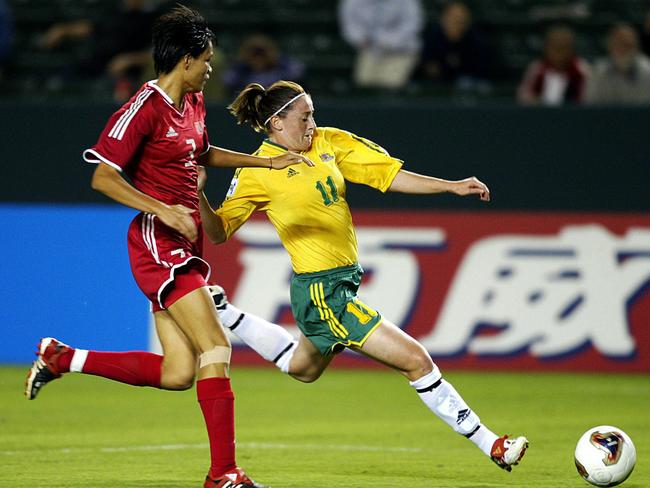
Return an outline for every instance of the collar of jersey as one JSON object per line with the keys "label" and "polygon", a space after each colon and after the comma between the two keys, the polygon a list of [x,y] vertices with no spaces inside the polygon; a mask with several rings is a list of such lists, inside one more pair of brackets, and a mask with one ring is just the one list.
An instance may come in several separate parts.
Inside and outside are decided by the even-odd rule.
{"label": "collar of jersey", "polygon": [[288,151],[288,148],[274,142],[267,138],[268,139],[264,139],[263,144],[267,146],[267,149],[271,149],[275,152],[280,152],[284,153],[284,152]]}
{"label": "collar of jersey", "polygon": [[184,104],[182,112],[177,108],[171,98],[163,89],[159,87],[157,83],[158,79],[147,81],[146,85],[158,92],[163,98],[170,107],[175,110],[178,114],[182,116],[185,112],[186,103]]}
{"label": "collar of jersey", "polygon": [[174,105],[173,101],[169,95],[161,88],[157,85],[158,79],[154,79],[147,82],[146,84],[150,87],[156,90],[169,104],[173,106]]}

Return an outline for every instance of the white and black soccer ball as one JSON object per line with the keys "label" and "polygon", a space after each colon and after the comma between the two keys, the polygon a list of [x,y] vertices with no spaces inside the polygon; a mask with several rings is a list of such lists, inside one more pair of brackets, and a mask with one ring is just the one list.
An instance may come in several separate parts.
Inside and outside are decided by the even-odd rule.
{"label": "white and black soccer ball", "polygon": [[630,437],[623,431],[617,427],[602,425],[590,429],[581,436],[576,446],[575,453],[575,465],[580,475],[592,485],[606,487],[615,486],[625,481],[631,473],[636,463],[636,449]]}

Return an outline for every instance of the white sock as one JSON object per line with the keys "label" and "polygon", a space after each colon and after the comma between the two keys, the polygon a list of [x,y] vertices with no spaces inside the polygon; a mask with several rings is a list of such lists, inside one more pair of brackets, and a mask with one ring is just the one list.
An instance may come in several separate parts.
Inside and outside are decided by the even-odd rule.
{"label": "white sock", "polygon": [[[421,399],[430,410],[457,432],[469,438],[485,453],[489,455],[492,444],[490,440],[492,436],[496,438],[489,430],[480,424],[480,418],[469,407],[460,395],[451,384],[444,380],[438,367],[434,365],[434,371],[410,383],[416,390]],[[486,450],[484,446],[490,443]]]}
{"label": "white sock", "polygon": [[476,432],[469,437],[469,440],[476,444],[479,449],[488,456],[490,456],[492,447],[494,443],[499,437],[485,426],[486,425],[481,424]]}
{"label": "white sock", "polygon": [[240,318],[243,314],[243,312],[232,305],[229,302],[224,309],[217,309],[218,314],[221,321],[224,326],[230,329],[234,325],[235,325]]}
{"label": "white sock", "polygon": [[75,349],[73,355],[70,365],[70,372],[83,372],[83,367],[86,361],[88,354],[88,350],[79,349]]}
{"label": "white sock", "polygon": [[297,342],[290,333],[282,327],[251,314],[242,312],[241,310],[229,303],[224,310],[217,310],[224,326],[265,359],[274,362],[285,374],[289,369],[289,363],[296,349]]}
{"label": "white sock", "polygon": [[276,365],[282,372],[287,374],[289,373],[291,360],[296,350],[298,345],[298,341],[294,340],[287,348],[283,354],[274,361]]}

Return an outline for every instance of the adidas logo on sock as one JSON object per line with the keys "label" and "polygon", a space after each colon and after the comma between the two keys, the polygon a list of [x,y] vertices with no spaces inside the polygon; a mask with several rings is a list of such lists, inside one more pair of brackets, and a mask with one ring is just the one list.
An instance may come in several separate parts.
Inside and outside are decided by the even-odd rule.
{"label": "adidas logo on sock", "polygon": [[166,134],[166,137],[177,137],[178,135],[178,134],[174,129],[174,128],[170,126],[169,129]]}
{"label": "adidas logo on sock", "polygon": [[300,173],[292,168],[289,168],[287,172],[287,177],[290,178],[299,174]]}
{"label": "adidas logo on sock", "polygon": [[471,411],[470,409],[463,409],[458,412],[457,423],[459,425],[470,415]]}

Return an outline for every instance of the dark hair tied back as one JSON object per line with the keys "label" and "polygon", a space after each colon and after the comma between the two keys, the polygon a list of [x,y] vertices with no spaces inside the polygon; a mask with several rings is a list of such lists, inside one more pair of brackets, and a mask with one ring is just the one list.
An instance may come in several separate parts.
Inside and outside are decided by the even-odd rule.
{"label": "dark hair tied back", "polygon": [[[228,107],[229,111],[236,119],[238,124],[250,124],[256,132],[268,132],[266,121],[294,97],[306,91],[299,84],[289,81],[280,80],[274,83],[267,89],[257,83],[251,83],[245,87]],[[281,111],[277,115],[281,117],[290,109],[292,104],[290,104]]]}

